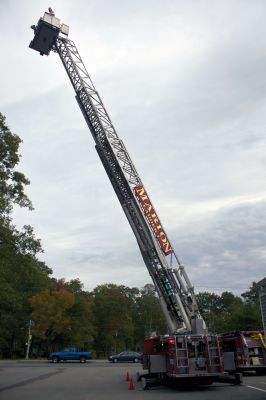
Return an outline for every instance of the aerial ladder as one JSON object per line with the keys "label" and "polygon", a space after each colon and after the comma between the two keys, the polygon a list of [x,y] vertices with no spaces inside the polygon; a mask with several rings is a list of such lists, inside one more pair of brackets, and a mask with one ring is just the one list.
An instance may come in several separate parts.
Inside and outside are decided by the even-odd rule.
{"label": "aerial ladder", "polygon": [[[61,22],[50,8],[39,20],[37,24],[31,27],[34,31],[34,37],[29,46],[43,55],[49,55],[51,51],[58,54],[68,75],[75,92],[76,99],[95,142],[95,147],[135,236],[142,256],[157,292],[162,310],[168,326],[168,335],[163,338],[151,338],[146,346],[148,350],[154,340],[159,341],[158,354],[163,361],[158,363],[158,356],[154,365],[154,370],[169,372],[166,365],[167,363],[165,354],[171,354],[170,348],[174,344],[168,340],[175,341],[175,348],[179,347],[187,363],[183,375],[192,376],[189,370],[188,352],[193,342],[191,338],[198,338],[208,347],[208,343],[213,343],[213,338],[208,335],[205,323],[198,309],[193,287],[168,237],[137,171],[123,142],[119,137],[100,97],[90,77],[74,42],[68,38],[69,27]],[[221,375],[222,369],[218,338],[215,338],[217,368],[213,372],[210,361],[210,367],[205,369],[207,377]],[[155,373],[152,368],[152,356],[147,349],[147,362],[150,375]],[[170,375],[174,376],[178,368],[175,349],[175,358],[176,370],[171,369]],[[205,350],[206,360],[210,360],[209,349]],[[183,343],[178,345],[180,338]]]}

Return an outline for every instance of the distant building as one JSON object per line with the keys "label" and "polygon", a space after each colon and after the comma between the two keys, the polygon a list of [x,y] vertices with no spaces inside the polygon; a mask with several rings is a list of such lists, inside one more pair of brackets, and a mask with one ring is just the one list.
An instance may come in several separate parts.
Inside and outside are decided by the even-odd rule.
{"label": "distant building", "polygon": [[266,277],[265,277],[255,285],[255,287],[258,291],[259,293],[261,310],[262,316],[263,326],[265,338],[266,338]]}

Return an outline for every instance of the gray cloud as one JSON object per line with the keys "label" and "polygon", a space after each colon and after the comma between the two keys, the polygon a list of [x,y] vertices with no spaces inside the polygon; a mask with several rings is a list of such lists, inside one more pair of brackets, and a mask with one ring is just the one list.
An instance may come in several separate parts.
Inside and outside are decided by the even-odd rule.
{"label": "gray cloud", "polygon": [[[65,23],[70,23],[70,36],[75,42],[120,136],[124,140],[163,223],[196,288],[232,288],[238,292],[265,275],[265,177],[265,142],[266,112],[265,87],[266,49],[265,2],[229,1],[184,2],[124,1],[69,1],[55,0],[52,6]],[[27,48],[32,36],[29,26],[36,22],[47,6],[46,2],[29,0],[26,5],[19,2],[0,2],[1,15],[5,15],[0,28],[0,45],[3,50],[0,79],[1,90],[0,111],[6,115],[11,129],[19,134],[23,140],[20,168],[32,182],[27,191],[34,204],[35,211],[16,210],[15,215],[18,226],[29,222],[41,238],[45,252],[41,257],[54,269],[55,276],[70,279],[79,276],[87,287],[91,288],[100,283],[112,282],[142,287],[150,279],[139,253],[134,237],[94,149],[93,141],[76,103],[72,88],[56,53],[44,58]]]}
{"label": "gray cloud", "polygon": [[202,218],[189,226],[184,234],[177,230],[174,235],[181,253],[188,263],[188,267],[195,279],[199,288],[205,287],[223,290],[231,287],[241,293],[251,282],[256,280],[265,275],[265,271],[266,253],[265,249],[266,237],[266,223],[265,219],[266,207],[266,201],[246,203],[235,206],[228,206]]}

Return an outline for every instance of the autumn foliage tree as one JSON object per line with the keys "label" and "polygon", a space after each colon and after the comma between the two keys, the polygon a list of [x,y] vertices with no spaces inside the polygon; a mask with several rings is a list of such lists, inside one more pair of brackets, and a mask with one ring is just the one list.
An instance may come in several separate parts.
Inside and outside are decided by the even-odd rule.
{"label": "autumn foliage tree", "polygon": [[59,349],[65,346],[74,344],[80,348],[91,347],[94,329],[91,307],[91,303],[88,298],[88,296],[82,289],[82,285],[78,279],[66,282],[62,279],[58,281],[52,278],[51,285],[52,289],[46,289],[31,298],[30,303],[32,307],[32,318],[34,322],[34,326],[32,332],[34,336],[35,345],[44,350],[49,351]]}
{"label": "autumn foliage tree", "polygon": [[64,290],[55,291],[51,291],[48,289],[44,289],[44,290],[30,299],[30,303],[32,307],[32,318],[34,322],[34,326],[32,332],[34,336],[47,341],[50,345],[54,344],[55,346],[59,343],[64,342],[64,337],[72,324],[68,314],[69,311],[74,304],[74,295]]}

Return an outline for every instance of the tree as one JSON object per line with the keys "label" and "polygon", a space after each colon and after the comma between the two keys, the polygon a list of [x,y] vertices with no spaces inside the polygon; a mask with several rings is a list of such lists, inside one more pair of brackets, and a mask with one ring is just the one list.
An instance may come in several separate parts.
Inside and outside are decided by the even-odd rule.
{"label": "tree", "polygon": [[244,301],[250,303],[254,303],[252,304],[259,302],[259,294],[257,289],[256,288],[256,282],[253,282],[251,286],[248,291],[245,292],[240,295],[244,298]]}
{"label": "tree", "polygon": [[221,321],[222,302],[220,296],[214,293],[206,292],[200,292],[196,296],[197,303],[201,314],[207,325],[209,332],[218,332]]}
{"label": "tree", "polygon": [[0,214],[2,219],[11,213],[14,204],[17,204],[21,207],[26,207],[32,210],[32,205],[23,188],[30,183],[23,173],[16,171],[15,168],[19,161],[20,156],[18,151],[21,140],[18,135],[12,133],[6,123],[6,119],[0,112]]}
{"label": "tree", "polygon": [[68,345],[75,345],[82,349],[90,349],[93,341],[93,335],[94,331],[93,324],[92,306],[87,293],[82,290],[83,284],[77,279],[67,282],[63,278],[57,281],[54,277],[51,281],[51,288],[44,290],[31,298],[30,303],[32,307],[31,319],[35,322],[32,332],[34,336],[34,345],[39,348],[38,351],[44,350],[47,352],[53,350],[60,349]]}
{"label": "tree", "polygon": [[73,294],[66,291],[67,290],[51,291],[48,289],[44,289],[43,291],[37,294],[30,299],[30,303],[32,307],[32,319],[35,324],[32,333],[35,336],[45,341],[50,345],[57,345],[65,340],[62,338],[65,336],[71,325],[71,319],[69,316],[69,311],[74,304],[75,300]]}
{"label": "tree", "polygon": [[[71,280],[67,282],[63,279],[58,280],[56,285],[57,289],[60,286],[70,293],[74,294],[75,301],[73,305],[69,311],[69,316],[71,320],[71,325],[68,331],[69,336],[65,339],[68,341],[68,344],[74,344],[81,348],[85,350],[90,350],[93,343],[94,335],[95,331],[94,326],[94,318],[92,310],[92,302],[89,293],[83,290],[84,284],[77,278]],[[53,279],[53,283],[57,280]]]}
{"label": "tree", "polygon": [[32,227],[27,225],[20,231],[16,228],[12,222],[12,212],[14,205],[27,208],[32,210],[32,205],[24,190],[26,185],[30,184],[25,175],[15,169],[19,161],[20,157],[18,152],[21,141],[18,135],[12,133],[6,123],[5,118],[0,112],[0,318],[1,322],[0,327],[0,355],[8,356],[19,355],[23,355],[26,338],[27,322],[30,318],[30,306],[28,302],[28,298],[44,288],[48,284],[51,271],[45,264],[39,261],[36,256],[38,252],[42,251],[40,241],[35,238]]}
{"label": "tree", "polygon": [[222,304],[220,296],[214,293],[206,292],[201,292],[197,294],[196,295],[196,300],[201,313],[204,319],[206,319],[209,313],[212,312],[216,312],[222,309]]}
{"label": "tree", "polygon": [[142,350],[143,345],[145,337],[154,332],[158,334],[163,334],[167,333],[167,328],[164,316],[162,312],[158,297],[156,295],[155,288],[153,284],[146,284],[142,289],[139,296],[136,299],[133,316],[134,332],[134,337],[135,345],[138,350]]}
{"label": "tree", "polygon": [[118,286],[114,284],[98,285],[91,294],[93,302],[93,309],[96,332],[95,343],[95,349],[98,354],[108,355],[113,352],[121,351],[122,349],[131,348],[133,345],[133,332],[132,311],[135,297],[138,293],[138,289],[135,288],[131,289],[122,285]]}
{"label": "tree", "polygon": [[244,301],[241,297],[237,296],[230,292],[224,292],[220,295],[213,293],[203,292],[196,295],[196,296],[200,311],[207,324],[209,331],[215,333],[219,333],[236,330],[245,330],[260,329],[262,326],[261,318],[259,310],[259,302],[258,297],[254,290],[254,283],[250,290],[242,294]]}
{"label": "tree", "polygon": [[30,318],[30,306],[28,302],[28,298],[44,288],[48,286],[51,270],[44,263],[37,260],[36,253],[39,249],[40,243],[35,239],[31,229],[26,229],[19,233],[14,227],[3,225],[0,228],[0,235],[1,239],[0,246],[0,314],[1,318],[0,331],[0,351],[6,356],[23,355],[27,329],[27,322]]}

